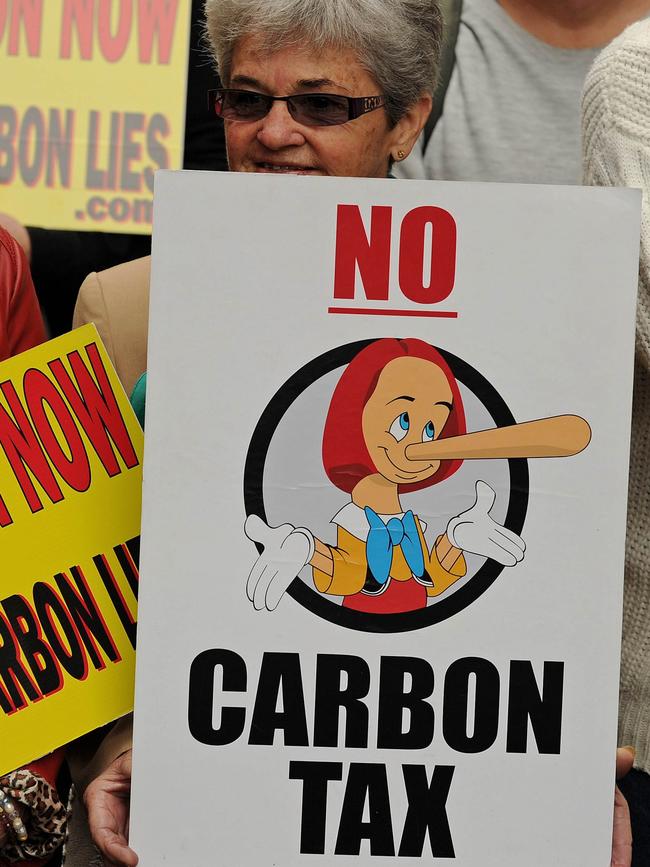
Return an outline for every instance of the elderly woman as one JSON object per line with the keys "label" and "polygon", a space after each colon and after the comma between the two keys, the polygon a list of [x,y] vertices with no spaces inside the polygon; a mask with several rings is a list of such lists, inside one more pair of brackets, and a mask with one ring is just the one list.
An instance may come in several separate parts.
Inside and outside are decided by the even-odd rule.
{"label": "elderly woman", "polygon": [[[388,177],[391,165],[408,157],[430,112],[442,34],[442,21],[436,0],[207,0],[205,10],[208,36],[224,88],[210,94],[213,111],[224,121],[229,164],[232,171],[375,177]],[[88,277],[81,288],[74,316],[74,326],[95,322],[128,394],[146,369],[146,356],[150,259],[146,257]],[[130,763],[130,722],[121,721],[102,744],[102,763],[107,769],[85,790],[91,830],[103,856],[113,864],[136,864],[136,857],[126,846],[125,834]],[[67,863],[86,865],[78,839],[72,842]],[[135,395],[142,410],[144,389],[141,382]]]}
{"label": "elderly woman", "polygon": [[228,86],[216,93],[216,112],[225,119],[229,166],[232,171],[269,172],[367,177],[384,177],[394,160],[403,160],[410,152],[431,110],[431,94],[436,78],[442,24],[436,4],[430,0],[386,3],[381,0],[330,0],[328,4],[255,0],[229,0],[206,3],[207,23],[222,79]]}
{"label": "elderly woman", "polygon": [[[206,0],[207,31],[224,87],[211,94],[214,111],[224,122],[229,165],[232,171],[387,178],[392,164],[408,157],[429,114],[437,75],[442,23],[436,0]],[[128,393],[145,370],[149,271],[148,258],[89,276],[80,290],[74,324],[95,321]],[[105,858],[112,864],[135,865],[138,859],[127,844],[128,810],[127,801],[131,770],[128,726],[122,723],[112,735],[114,762],[87,788],[86,799],[92,833]],[[143,387],[140,379],[135,395],[143,410]]]}

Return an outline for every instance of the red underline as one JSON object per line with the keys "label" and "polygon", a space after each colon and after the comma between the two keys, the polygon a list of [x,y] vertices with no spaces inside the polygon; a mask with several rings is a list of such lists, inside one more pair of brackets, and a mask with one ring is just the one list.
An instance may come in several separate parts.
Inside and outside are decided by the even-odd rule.
{"label": "red underline", "polygon": [[429,311],[374,308],[359,308],[329,307],[328,312],[332,314],[373,315],[395,316],[418,317],[441,318],[458,318],[458,313],[449,311]]}

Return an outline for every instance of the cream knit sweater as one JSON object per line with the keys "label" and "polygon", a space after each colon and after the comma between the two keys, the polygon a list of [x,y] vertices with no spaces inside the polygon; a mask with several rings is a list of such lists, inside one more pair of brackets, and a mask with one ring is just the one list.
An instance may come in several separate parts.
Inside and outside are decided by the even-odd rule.
{"label": "cream knit sweater", "polygon": [[630,27],[601,53],[587,77],[583,99],[583,139],[585,183],[592,185],[637,187],[644,191],[639,292],[636,338],[636,353],[627,534],[619,731],[619,745],[634,745],[637,751],[635,766],[650,773],[650,385],[650,21],[645,20]]}

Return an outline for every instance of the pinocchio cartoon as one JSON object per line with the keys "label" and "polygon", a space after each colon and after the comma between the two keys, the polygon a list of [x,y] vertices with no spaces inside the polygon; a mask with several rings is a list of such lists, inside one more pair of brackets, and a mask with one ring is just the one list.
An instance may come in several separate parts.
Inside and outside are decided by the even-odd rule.
{"label": "pinocchio cartoon", "polygon": [[368,345],[349,363],[334,390],[324,428],[322,452],[326,476],[338,488],[351,495],[351,501],[331,519],[337,528],[337,545],[326,545],[308,529],[286,524],[272,529],[257,515],[248,516],[244,530],[250,540],[264,544],[264,550],[252,568],[247,583],[247,594],[256,609],[275,609],[287,588],[305,565],[311,564],[314,584],[320,592],[343,597],[343,606],[370,613],[401,613],[425,607],[428,599],[442,593],[467,572],[464,551],[480,555],[512,567],[524,558],[525,541],[489,516],[497,495],[485,481],[476,482],[476,501],[470,509],[452,518],[430,549],[424,537],[426,527],[412,511],[403,511],[400,497],[450,478],[467,459],[559,457],[573,456],[586,448],[592,435],[588,422],[577,416],[560,416],[467,434],[460,389],[447,363],[436,349],[422,340],[385,338]]}

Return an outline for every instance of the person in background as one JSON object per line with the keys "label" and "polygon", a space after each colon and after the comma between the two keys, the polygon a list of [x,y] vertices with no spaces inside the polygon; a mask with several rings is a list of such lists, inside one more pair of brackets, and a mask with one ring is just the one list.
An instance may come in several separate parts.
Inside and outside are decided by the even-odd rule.
{"label": "person in background", "polygon": [[443,111],[422,154],[422,140],[411,157],[395,169],[397,176],[445,180],[569,184],[579,184],[582,176],[580,133],[580,99],[585,77],[598,52],[628,25],[650,14],[650,0],[461,0],[449,0],[450,18],[461,13],[455,49],[455,61],[444,100]]}
{"label": "person in background", "polygon": [[25,867],[42,867],[60,865],[60,851],[66,836],[69,813],[68,808],[62,801],[56,789],[56,780],[63,761],[63,750],[58,750],[47,757],[0,777],[0,865],[15,864]]}
{"label": "person in background", "polygon": [[646,867],[650,862],[650,550],[650,358],[650,21],[642,21],[630,27],[601,54],[587,77],[583,99],[584,182],[591,185],[636,187],[643,191],[640,272],[637,318],[624,606],[619,731],[620,742],[633,745],[636,750],[635,769],[620,783],[630,807],[634,839],[633,867]]}
{"label": "person in background", "polygon": [[[58,750],[50,756],[0,777],[0,864],[16,862],[29,867],[51,863],[63,843],[67,822],[67,809],[60,799],[55,786],[55,782],[63,761],[63,750]],[[4,360],[36,346],[45,340],[45,332],[38,303],[24,252],[15,239],[5,230],[0,227],[0,360]]]}
{"label": "person in background", "polygon": [[[69,331],[79,286],[88,273],[106,268],[147,255],[151,248],[151,235],[122,234],[93,231],[63,231],[24,226],[10,215],[0,213],[0,226],[4,226],[20,243],[27,255],[38,297],[52,337]],[[187,89],[184,154],[183,167],[192,169],[227,170],[223,129],[215,128],[206,110],[207,91],[219,85],[211,59],[202,42],[204,24],[203,11],[203,0],[192,0],[192,14]]]}
{"label": "person in background", "polygon": [[24,252],[13,236],[0,226],[0,360],[4,360],[42,343],[46,339],[43,322],[29,269]]}

